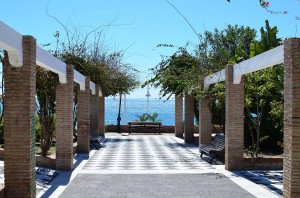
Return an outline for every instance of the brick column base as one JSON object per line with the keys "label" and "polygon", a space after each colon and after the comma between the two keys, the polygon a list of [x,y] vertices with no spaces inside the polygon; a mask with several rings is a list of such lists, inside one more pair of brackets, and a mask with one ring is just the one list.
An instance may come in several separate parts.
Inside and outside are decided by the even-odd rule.
{"label": "brick column base", "polygon": [[244,135],[244,76],[239,84],[233,84],[233,65],[227,65],[225,70],[226,74],[226,83],[225,92],[226,96],[225,119],[225,168],[228,170],[237,170],[243,168],[243,157]]}
{"label": "brick column base", "polygon": [[300,196],[300,129],[300,64],[300,39],[292,38],[285,41],[284,46],[284,64],[285,68],[284,77],[284,156],[283,167],[284,171],[283,184],[283,197],[295,198]]}
{"label": "brick column base", "polygon": [[78,126],[77,151],[83,153],[89,153],[90,151],[90,78],[86,77],[85,80],[85,90],[83,91],[79,90],[78,93],[78,113],[77,117],[78,121]]}
{"label": "brick column base", "polygon": [[36,177],[35,168],[36,163],[35,158],[35,120],[36,106],[35,102],[36,88],[36,42],[34,38],[30,36],[23,36],[23,66],[19,68],[13,67],[10,64],[7,56],[5,57],[4,68],[5,95],[4,112],[5,127],[4,131],[5,147],[4,175],[5,179],[5,187],[4,191],[5,197],[36,197],[36,185],[35,181]]}
{"label": "brick column base", "polygon": [[181,96],[175,96],[175,136],[178,137],[183,137],[183,120],[182,122],[183,116],[183,100]]}
{"label": "brick column base", "polygon": [[67,84],[58,84],[56,92],[56,168],[62,170],[72,170],[73,166],[73,104],[74,74],[74,70],[72,65],[67,65]]}
{"label": "brick column base", "polygon": [[192,143],[195,141],[194,134],[194,105],[193,96],[188,94],[186,94],[185,97],[185,115],[184,132],[184,142],[187,143]]}
{"label": "brick column base", "polygon": [[105,136],[105,97],[99,97],[99,114],[100,112],[99,117],[99,135],[101,136]]}

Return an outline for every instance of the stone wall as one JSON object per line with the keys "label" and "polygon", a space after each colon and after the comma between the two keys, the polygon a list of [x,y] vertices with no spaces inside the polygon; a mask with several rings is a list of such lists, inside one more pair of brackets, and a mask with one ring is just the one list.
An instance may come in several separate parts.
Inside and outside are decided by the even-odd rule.
{"label": "stone wall", "polygon": [[283,168],[283,158],[263,157],[265,158],[243,158],[243,161],[244,165],[243,169],[247,169],[262,170],[282,170]]}
{"label": "stone wall", "polygon": [[[175,126],[165,126],[163,124],[160,130],[161,133],[174,133],[175,135]],[[149,132],[153,133],[158,132],[158,129],[155,128],[151,129],[137,128],[139,129],[130,129],[133,131],[135,131],[141,133],[149,133]],[[105,128],[106,132],[116,132],[116,125],[107,125]],[[128,133],[130,130],[128,127],[128,125],[121,125],[121,132]],[[194,126],[194,133],[197,134],[198,132],[198,126]]]}

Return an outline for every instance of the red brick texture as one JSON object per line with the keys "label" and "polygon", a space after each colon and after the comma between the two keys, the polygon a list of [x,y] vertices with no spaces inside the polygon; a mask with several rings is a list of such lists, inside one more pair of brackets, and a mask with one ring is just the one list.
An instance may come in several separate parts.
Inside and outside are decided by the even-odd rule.
{"label": "red brick texture", "polygon": [[293,38],[285,41],[284,46],[284,63],[285,67],[284,74],[284,160],[283,164],[284,170],[283,189],[284,187],[283,197],[300,197],[300,39]]}
{"label": "red brick texture", "polygon": [[186,94],[185,97],[185,115],[184,132],[184,142],[187,143],[193,143],[195,139],[194,136],[194,105],[193,96],[188,94]]}
{"label": "red brick texture", "polygon": [[99,109],[100,109],[99,112],[100,113],[99,116],[99,135],[101,136],[105,136],[105,97],[99,97],[99,104],[100,102]]}
{"label": "red brick texture", "polygon": [[90,98],[90,133],[94,136],[99,136],[99,111],[100,113],[99,104],[99,86],[97,85],[95,85],[95,95],[91,95]]}
{"label": "red brick texture", "polygon": [[67,84],[59,84],[56,91],[56,168],[62,170],[72,170],[73,166],[73,105],[74,73],[74,69],[72,65],[67,65]]}
{"label": "red brick texture", "polygon": [[227,65],[225,70],[226,76],[226,82],[225,93],[226,97],[225,114],[225,168],[228,170],[237,170],[243,168],[243,156],[244,134],[244,76],[239,84],[233,84],[233,65]]}
{"label": "red brick texture", "polygon": [[78,132],[77,145],[77,152],[82,153],[89,153],[90,151],[90,79],[89,77],[85,77],[85,89],[84,91],[78,90],[78,113],[77,117],[78,123],[78,127],[77,134]]}
{"label": "red brick texture", "polygon": [[183,137],[183,101],[182,96],[175,96],[175,136],[178,137]]}
{"label": "red brick texture", "polygon": [[36,40],[30,36],[23,36],[23,67],[18,68],[10,66],[7,55],[4,64],[5,97],[4,110],[5,130],[4,134],[5,144],[5,162],[4,167],[5,187],[4,192],[6,197],[36,197],[36,185],[35,180],[36,176],[35,169],[36,162],[35,157],[35,119],[36,105],[35,101],[36,89]]}
{"label": "red brick texture", "polygon": [[[200,100],[199,105],[199,143],[202,144],[210,144],[211,142],[212,137],[211,135],[213,130],[212,125],[212,115],[209,106],[210,100],[204,98]],[[203,88],[203,84],[201,84],[200,87],[201,91]]]}

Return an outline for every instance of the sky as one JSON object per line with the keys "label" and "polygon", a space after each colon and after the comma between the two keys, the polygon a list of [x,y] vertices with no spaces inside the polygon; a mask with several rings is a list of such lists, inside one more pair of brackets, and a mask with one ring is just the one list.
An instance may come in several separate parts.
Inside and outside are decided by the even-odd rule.
{"label": "sky", "polygon": [[[35,37],[38,45],[55,42],[54,34],[57,30],[63,35],[64,29],[55,20],[47,15],[47,13],[56,18],[65,25],[69,23],[88,32],[102,25],[113,24],[105,32],[104,42],[108,50],[125,50],[123,62],[128,63],[140,71],[139,80],[142,82],[152,76],[148,69],[155,67],[161,60],[161,55],[171,55],[175,49],[170,49],[158,48],[157,45],[162,44],[171,44],[179,47],[184,46],[189,42],[193,47],[200,42],[196,34],[180,14],[165,0],[87,0],[83,1],[77,0],[10,0],[1,2],[1,9],[0,20],[14,29],[18,32],[24,35],[31,35]],[[278,36],[281,38],[300,37],[300,20],[296,20],[295,17],[300,15],[300,0],[269,0],[270,4],[269,9],[275,11],[288,11],[288,14],[271,14],[259,6],[258,0],[231,0],[231,4],[224,0],[169,0],[184,16],[193,27],[196,32],[200,34],[207,30],[212,32],[215,28],[224,29],[228,25],[239,25],[248,26],[255,29],[259,32],[259,29],[265,25],[265,20],[268,19],[271,26],[277,26],[279,31]],[[134,90],[127,98],[146,97],[146,88]],[[150,89],[151,98],[159,98],[158,90]]]}

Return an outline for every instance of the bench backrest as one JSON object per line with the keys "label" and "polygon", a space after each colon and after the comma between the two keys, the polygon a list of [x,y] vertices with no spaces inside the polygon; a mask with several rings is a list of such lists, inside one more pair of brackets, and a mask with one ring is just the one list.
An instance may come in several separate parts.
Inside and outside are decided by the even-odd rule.
{"label": "bench backrest", "polygon": [[221,151],[222,150],[225,148],[225,135],[222,133],[217,133],[214,137],[212,141],[212,144],[216,149]]}
{"label": "bench backrest", "polygon": [[162,125],[162,122],[157,122],[143,121],[135,121],[133,122],[128,122],[129,125]]}

